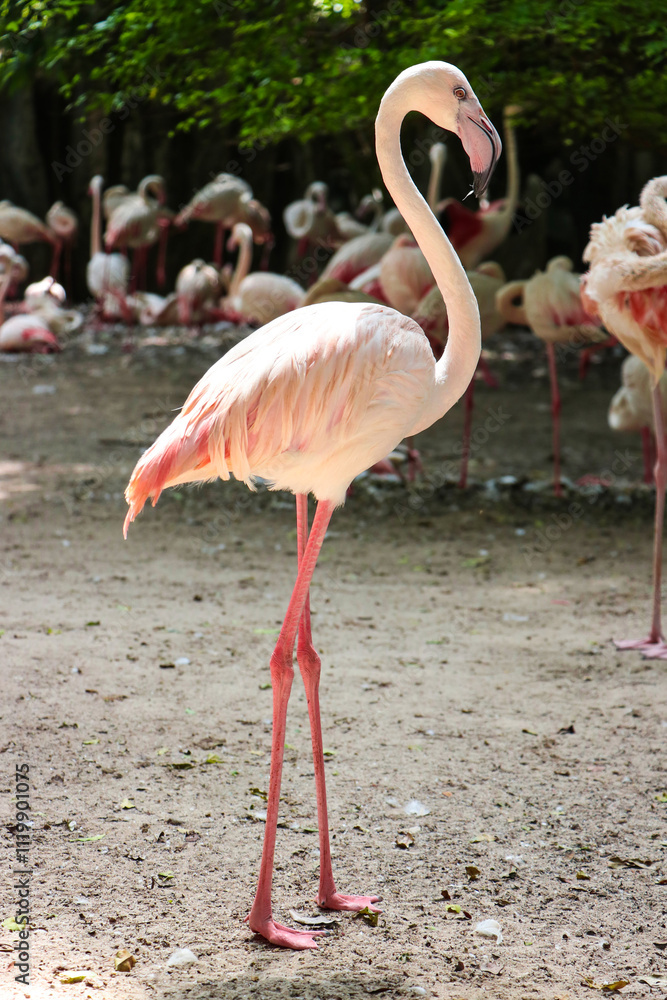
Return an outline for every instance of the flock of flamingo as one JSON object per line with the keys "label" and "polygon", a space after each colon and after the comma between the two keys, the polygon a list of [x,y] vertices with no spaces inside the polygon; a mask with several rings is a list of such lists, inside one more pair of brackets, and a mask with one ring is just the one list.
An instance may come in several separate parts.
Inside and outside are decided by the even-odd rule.
{"label": "flock of flamingo", "polygon": [[[248,920],[252,930],[275,944],[297,949],[314,948],[319,931],[291,929],[273,920],[271,890],[287,709],[293,675],[294,647],[306,690],[311,727],[320,842],[319,906],[341,910],[375,910],[378,896],[341,894],[335,887],[329,842],[319,701],[320,662],[311,637],[309,586],[333,510],[343,503],[352,480],[363,471],[382,464],[399,443],[430,427],[467,392],[466,427],[469,435],[474,381],[483,342],[508,321],[528,326],[546,345],[551,379],[556,493],[561,492],[555,344],[596,345],[616,337],[630,352],[622,371],[623,384],[609,408],[612,427],[654,433],[657,456],[653,618],[647,639],[618,643],[621,648],[639,648],[646,657],[667,659],[660,617],[662,530],[667,469],[665,356],[667,343],[667,176],[646,185],[637,208],[623,208],[594,226],[584,256],[589,272],[577,275],[569,258],[557,257],[528,281],[507,283],[500,266],[488,258],[508,235],[519,196],[517,153],[512,128],[513,107],[504,112],[509,161],[507,195],[499,203],[486,202],[485,191],[501,151],[500,140],[463,73],[451,64],[430,61],[402,72],[383,96],[376,120],[376,151],[383,179],[396,207],[385,213],[376,191],[361,203],[373,218],[367,226],[350,214],[331,211],[326,184],[316,182],[285,211],[284,222],[302,257],[323,244],[336,249],[316,282],[307,289],[291,278],[263,270],[249,273],[254,244],[272,247],[271,218],[243,180],[224,173],[206,185],[178,215],[167,209],[163,179],[147,176],[135,194],[94,177],[89,188],[93,203],[88,285],[100,318],[150,324],[179,322],[191,325],[218,318],[262,326],[238,342],[199,380],[174,421],[141,457],[128,484],[125,532],[149,498],[154,506],[165,487],[234,477],[252,488],[256,478],[296,496],[299,572],[271,661],[273,729],[266,829],[257,892]],[[61,250],[70,248],[77,222],[63,205],[53,206],[46,223],[4,201],[0,211],[0,309],[10,286],[27,279],[19,245],[34,239],[47,240],[55,249],[51,276],[27,288],[22,305],[0,326],[0,350],[53,350],[78,320],[56,278]],[[480,207],[476,213],[454,200],[438,198],[446,147],[436,144],[431,151],[432,171],[426,200],[412,181],[400,150],[401,121],[414,109],[459,138],[469,159]],[[137,290],[145,276],[147,247],[158,244],[158,280],[163,280],[167,232],[194,219],[216,224],[213,265],[197,259],[180,271],[173,294],[164,297]],[[232,230],[227,249],[238,249],[236,268],[222,267],[225,232]],[[318,504],[310,527],[307,498],[312,492]],[[135,252],[132,278],[127,253]]]}

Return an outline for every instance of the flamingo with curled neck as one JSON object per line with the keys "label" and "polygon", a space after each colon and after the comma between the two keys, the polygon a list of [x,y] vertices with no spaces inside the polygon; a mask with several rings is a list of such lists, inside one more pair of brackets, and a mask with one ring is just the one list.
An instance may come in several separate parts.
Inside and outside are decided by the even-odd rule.
{"label": "flamingo with curled neck", "polygon": [[[375,906],[378,896],[340,894],[334,882],[329,841],[319,696],[320,660],[311,640],[309,586],[333,510],[343,504],[353,478],[385,457],[405,437],[425,429],[446,413],[463,394],[477,367],[481,345],[478,307],[461,263],[407,171],[400,145],[401,122],[414,109],[459,136],[470,160],[478,194],[483,193],[501,149],[500,140],[465,76],[451,63],[427,62],[403,71],[383,96],[376,122],[376,150],[384,182],[425,253],[449,310],[449,338],[441,359],[436,362],[425,334],[413,320],[386,306],[365,303],[327,302],[298,309],[251,334],[222,357],[195,386],[177,417],[140,459],[128,484],[125,531],[150,497],[155,505],[163,488],[183,483],[237,477],[252,487],[255,476],[296,495],[298,575],[271,661],[273,727],[270,777],[264,843],[257,891],[248,919],[251,929],[272,943],[297,949],[316,948],[317,931],[292,929],[276,922],[272,914],[271,891],[288,702],[293,676],[294,645],[307,696],[312,738],[320,846],[319,905],[328,909],[357,911]],[[316,495],[317,507],[310,532],[308,526],[308,493]]]}

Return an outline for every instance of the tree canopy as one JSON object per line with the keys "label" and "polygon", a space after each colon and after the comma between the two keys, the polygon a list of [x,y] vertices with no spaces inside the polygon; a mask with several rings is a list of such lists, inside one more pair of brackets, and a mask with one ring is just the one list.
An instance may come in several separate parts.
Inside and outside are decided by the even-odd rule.
{"label": "tree canopy", "polygon": [[218,123],[231,129],[244,144],[271,143],[289,136],[305,139],[368,126],[373,121],[382,92],[400,70],[420,60],[443,59],[459,64],[490,114],[509,102],[521,104],[525,123],[556,133],[565,144],[598,135],[610,117],[628,127],[623,134],[637,144],[664,145],[664,108],[667,104],[667,28],[662,0],[643,0],[640,5],[621,0],[525,0],[341,0],[130,0],[120,4],[109,0],[0,0],[0,87],[16,86],[36,76],[58,87],[71,109],[83,116],[97,110],[108,113],[140,100],[172,109],[176,128],[188,130]]}

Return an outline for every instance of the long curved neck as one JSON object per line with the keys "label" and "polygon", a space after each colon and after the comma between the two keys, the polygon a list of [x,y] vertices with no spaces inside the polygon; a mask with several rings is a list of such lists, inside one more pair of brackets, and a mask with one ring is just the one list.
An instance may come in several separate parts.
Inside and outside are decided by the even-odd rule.
{"label": "long curved neck", "polygon": [[4,322],[5,311],[4,308],[4,301],[10,286],[12,278],[11,271],[11,265],[8,261],[6,265],[6,270],[4,274],[0,275],[0,323]]}
{"label": "long curved neck", "polygon": [[438,203],[442,177],[446,156],[446,148],[444,144],[438,143],[431,149],[431,162],[432,166],[429,181],[427,196],[427,203],[432,212],[435,212]]}
{"label": "long curved neck", "polygon": [[523,295],[526,283],[525,281],[513,281],[502,287],[498,292],[495,300],[496,308],[506,322],[518,325],[529,326],[523,304]]}
{"label": "long curved neck", "polygon": [[507,152],[507,186],[504,204],[497,214],[497,218],[506,219],[509,225],[518,205],[520,179],[516,138],[512,122],[512,114],[506,113],[504,118],[505,134],[505,141]]}
{"label": "long curved neck", "polygon": [[239,237],[239,252],[236,267],[230,284],[229,295],[234,297],[238,292],[241,284],[249,272],[252,255],[252,249],[253,243],[252,232],[249,227],[245,227]]}
{"label": "long curved neck", "polygon": [[461,262],[427,204],[410,177],[402,155],[400,140],[401,123],[406,114],[415,107],[407,87],[395,84],[386,93],[381,103],[376,122],[376,152],[384,182],[396,205],[423,252],[447,307],[449,322],[449,336],[445,350],[436,365],[437,398],[433,400],[434,419],[446,412],[464,392],[473,376],[479,359],[481,347],[480,319],[477,303]]}
{"label": "long curved neck", "polygon": [[101,183],[93,182],[92,204],[91,225],[90,254],[91,258],[97,253],[101,253]]}

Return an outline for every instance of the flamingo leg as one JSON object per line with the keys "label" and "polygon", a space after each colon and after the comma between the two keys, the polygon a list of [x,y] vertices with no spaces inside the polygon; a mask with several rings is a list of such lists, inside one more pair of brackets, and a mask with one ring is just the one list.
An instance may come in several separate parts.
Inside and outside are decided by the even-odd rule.
{"label": "flamingo leg", "polygon": [[585,379],[589,369],[592,357],[601,350],[615,346],[619,342],[615,336],[611,336],[604,341],[590,346],[581,352],[578,373],[580,381]]}
{"label": "flamingo leg", "polygon": [[656,386],[653,390],[653,408],[657,455],[654,473],[656,492],[653,561],[653,603],[651,629],[648,638],[643,640],[627,640],[614,642],[618,649],[638,649],[642,651],[645,658],[667,659],[667,644],[662,634],[661,617],[662,544],[665,501],[665,491],[667,484],[667,446],[660,388]]}
{"label": "flamingo leg", "polygon": [[[312,642],[309,595],[307,591],[298,630],[297,659],[306,692],[311,731],[318,818],[320,857],[320,878],[317,902],[323,908],[356,912],[367,907],[374,912],[381,912],[371,904],[379,900],[379,896],[363,896],[342,894],[337,891],[333,877],[328,822],[322,734],[319,701],[319,687],[321,662]],[[300,572],[308,542],[308,497],[304,493],[296,496],[297,520],[297,544]]]}
{"label": "flamingo leg", "polygon": [[216,267],[221,268],[222,264],[224,238],[225,228],[223,220],[216,223],[216,230],[214,248],[214,257],[213,257]]}
{"label": "flamingo leg", "polygon": [[169,220],[160,224],[160,229],[156,270],[156,281],[159,289],[163,289],[166,285],[166,259],[169,234]]}
{"label": "flamingo leg", "polygon": [[650,427],[646,426],[641,429],[643,458],[644,466],[644,476],[643,480],[645,484],[649,485],[653,483],[653,466],[655,462],[653,442],[653,436]]}
{"label": "flamingo leg", "polygon": [[52,257],[50,267],[50,275],[56,279],[57,279],[59,270],[62,250],[62,241],[58,239],[54,241]]}
{"label": "flamingo leg", "polygon": [[556,497],[562,497],[562,490],[560,470],[560,422],[561,402],[558,384],[554,343],[547,343],[546,348],[548,360],[551,390],[551,406],[553,430],[553,452],[554,474],[554,493]]}
{"label": "flamingo leg", "polygon": [[478,366],[482,374],[482,376],[486,385],[491,388],[499,388],[499,382],[496,376],[492,372],[483,356],[480,355]]}
{"label": "flamingo leg", "polygon": [[470,447],[472,420],[474,405],[474,386],[475,380],[474,375],[465,394],[465,412],[462,451],[460,479],[458,484],[460,489],[465,489],[467,484],[468,464],[469,459]]}
{"label": "flamingo leg", "polygon": [[273,693],[273,722],[271,764],[264,842],[257,889],[252,908],[247,920],[252,930],[274,944],[299,950],[317,947],[314,937],[324,932],[312,931],[297,931],[276,922],[272,915],[271,892],[286,726],[286,713],[294,672],[292,662],[297,630],[307,602],[310,583],[334,506],[330,501],[321,501],[318,505],[309,537],[299,564],[297,577],[285,617],[271,660],[271,674]]}

